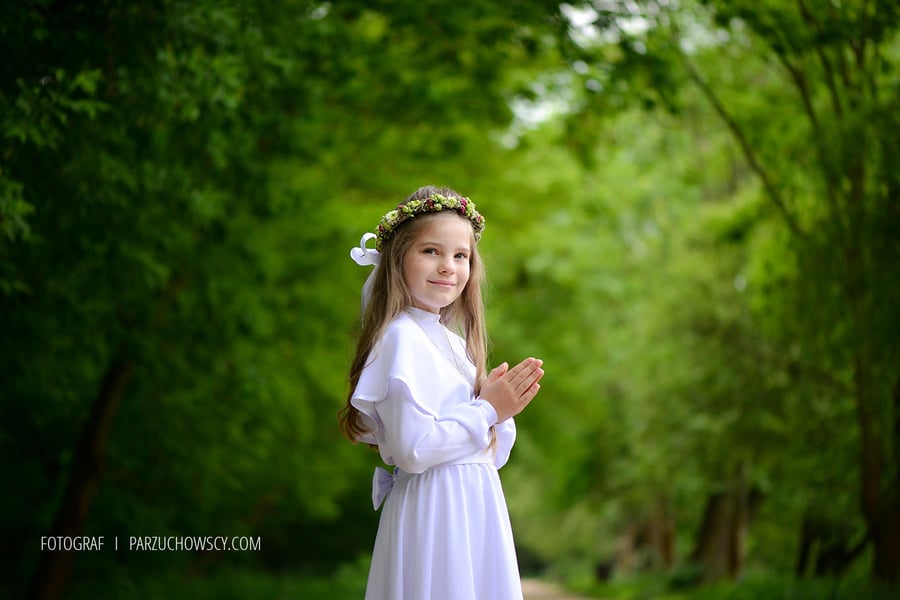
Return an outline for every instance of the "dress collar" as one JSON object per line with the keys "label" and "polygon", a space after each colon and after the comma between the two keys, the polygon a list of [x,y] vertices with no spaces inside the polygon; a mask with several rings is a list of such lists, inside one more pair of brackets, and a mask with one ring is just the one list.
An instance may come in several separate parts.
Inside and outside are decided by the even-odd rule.
{"label": "dress collar", "polygon": [[411,306],[408,306],[406,310],[409,315],[416,321],[423,325],[428,324],[435,324],[439,323],[441,315],[437,313],[433,313],[428,311]]}

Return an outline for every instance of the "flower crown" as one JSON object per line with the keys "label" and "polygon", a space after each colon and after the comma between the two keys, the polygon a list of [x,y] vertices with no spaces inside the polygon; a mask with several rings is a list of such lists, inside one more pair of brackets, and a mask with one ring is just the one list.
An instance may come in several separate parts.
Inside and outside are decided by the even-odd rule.
{"label": "flower crown", "polygon": [[475,203],[467,198],[448,197],[438,194],[433,194],[424,199],[408,201],[399,205],[394,209],[385,214],[378,225],[375,246],[376,250],[380,252],[387,241],[401,223],[420,214],[440,212],[446,210],[451,210],[470,220],[472,224],[476,241],[480,240],[485,224],[484,218],[476,209]]}

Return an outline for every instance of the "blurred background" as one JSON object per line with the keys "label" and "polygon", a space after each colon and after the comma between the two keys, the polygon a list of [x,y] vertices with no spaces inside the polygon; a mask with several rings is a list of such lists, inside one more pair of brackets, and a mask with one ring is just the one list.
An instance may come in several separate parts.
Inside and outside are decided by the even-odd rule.
{"label": "blurred background", "polygon": [[[277,2],[222,0],[30,0],[0,6],[0,435],[3,598],[360,598],[377,522],[368,496],[377,453],[343,440],[336,425],[358,327],[360,288],[368,272],[351,263],[347,252],[394,205],[421,184],[447,185],[472,198],[488,221],[483,240],[492,364],[539,355],[547,371],[539,398],[519,418],[519,442],[502,474],[524,575],[556,581],[584,595],[608,598],[895,598],[900,570],[900,9],[888,0],[597,0],[564,4],[544,0]],[[141,551],[128,548],[130,536],[237,536],[262,542],[248,551]],[[42,553],[43,536],[105,536],[102,550]]]}

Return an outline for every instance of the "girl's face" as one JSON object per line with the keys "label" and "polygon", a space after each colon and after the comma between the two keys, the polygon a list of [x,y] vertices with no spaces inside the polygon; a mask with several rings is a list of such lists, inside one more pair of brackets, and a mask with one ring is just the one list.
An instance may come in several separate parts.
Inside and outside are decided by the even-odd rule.
{"label": "girl's face", "polygon": [[411,293],[414,307],[434,313],[438,313],[457,299],[463,291],[469,279],[472,236],[472,227],[467,220],[452,213],[438,213],[429,217],[403,259],[403,273],[405,282]]}

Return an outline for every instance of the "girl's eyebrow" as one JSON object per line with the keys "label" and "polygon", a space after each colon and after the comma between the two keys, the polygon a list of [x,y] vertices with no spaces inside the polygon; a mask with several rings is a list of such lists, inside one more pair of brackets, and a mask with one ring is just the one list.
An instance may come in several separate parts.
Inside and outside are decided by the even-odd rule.
{"label": "girl's eyebrow", "polygon": [[[422,247],[431,246],[445,248],[443,243],[424,240],[418,244],[418,247]],[[470,252],[470,246],[466,245],[464,246],[460,246],[455,249],[456,252]]]}

